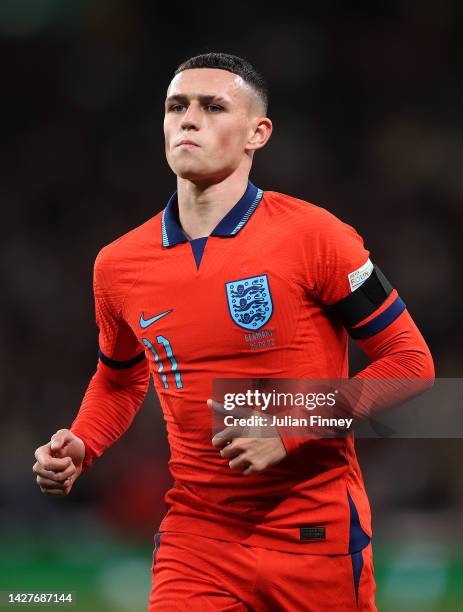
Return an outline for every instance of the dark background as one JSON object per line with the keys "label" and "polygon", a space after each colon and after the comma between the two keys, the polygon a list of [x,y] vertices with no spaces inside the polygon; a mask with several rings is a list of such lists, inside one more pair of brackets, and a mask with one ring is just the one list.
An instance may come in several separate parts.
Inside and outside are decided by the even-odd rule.
{"label": "dark background", "polygon": [[[438,377],[460,377],[462,361],[462,324],[461,241],[463,178],[462,4],[456,0],[423,1],[287,3],[275,13],[265,3],[163,3],[138,0],[4,0],[0,5],[1,129],[1,252],[2,296],[0,480],[0,589],[69,589],[77,592],[82,610],[143,610],[147,596],[152,537],[164,512],[162,497],[169,484],[164,424],[152,389],[131,430],[78,482],[68,500],[47,499],[40,494],[31,472],[34,450],[60,428],[69,426],[96,365],[97,336],[92,293],[92,267],[98,249],[160,211],[177,185],[164,157],[162,126],[164,94],[178,64],[191,55],[219,50],[246,57],[268,80],[274,133],[267,147],[256,155],[251,178],[260,188],[283,192],[321,205],[355,227],[364,238],[372,258],[396,286],[432,350]],[[359,440],[357,446],[373,508],[380,610],[454,611],[463,607],[462,440]],[[353,346],[353,372],[365,363]]]}

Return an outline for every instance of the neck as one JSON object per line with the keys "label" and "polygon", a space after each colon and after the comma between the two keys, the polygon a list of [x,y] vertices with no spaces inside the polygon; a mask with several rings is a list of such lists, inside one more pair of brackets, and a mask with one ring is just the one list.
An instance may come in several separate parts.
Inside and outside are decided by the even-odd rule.
{"label": "neck", "polygon": [[209,236],[216,226],[241,198],[245,192],[248,184],[249,169],[245,172],[235,172],[219,182],[210,184],[200,184],[178,177],[177,190],[179,217],[180,224],[186,236],[190,239]]}

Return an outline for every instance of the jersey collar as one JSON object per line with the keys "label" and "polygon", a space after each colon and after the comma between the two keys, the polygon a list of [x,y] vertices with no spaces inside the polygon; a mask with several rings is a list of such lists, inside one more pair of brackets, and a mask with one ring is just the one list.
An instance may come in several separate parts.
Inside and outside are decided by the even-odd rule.
{"label": "jersey collar", "polygon": [[[249,181],[246,191],[242,197],[217,225],[211,233],[212,236],[232,237],[238,233],[245,225],[257,207],[263,195],[263,191]],[[180,226],[178,218],[178,210],[177,191],[170,198],[162,216],[162,243],[164,247],[170,247],[188,240]]]}

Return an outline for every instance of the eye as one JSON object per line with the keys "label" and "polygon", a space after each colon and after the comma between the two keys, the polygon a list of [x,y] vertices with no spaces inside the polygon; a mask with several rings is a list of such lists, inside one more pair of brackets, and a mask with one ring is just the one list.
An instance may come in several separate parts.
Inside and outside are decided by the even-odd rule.
{"label": "eye", "polygon": [[176,113],[181,112],[181,111],[184,107],[184,105],[178,104],[174,104],[169,107],[168,110],[173,112]]}
{"label": "eye", "polygon": [[215,113],[219,112],[223,110],[223,107],[216,105],[211,104],[206,107],[210,112]]}

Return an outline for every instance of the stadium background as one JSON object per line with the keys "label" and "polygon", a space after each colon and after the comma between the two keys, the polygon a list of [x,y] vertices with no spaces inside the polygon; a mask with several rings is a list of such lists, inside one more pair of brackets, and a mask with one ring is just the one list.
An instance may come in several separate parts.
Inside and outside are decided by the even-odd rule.
{"label": "stadium background", "polygon": [[[70,425],[96,363],[97,342],[91,283],[93,260],[101,247],[158,212],[176,187],[164,158],[162,133],[163,99],[174,68],[189,55],[219,49],[246,57],[267,76],[270,92],[270,114],[276,128],[268,147],[257,155],[251,179],[262,188],[288,193],[324,206],[358,229],[377,263],[397,287],[432,348],[438,377],[460,377],[462,336],[461,236],[463,183],[461,46],[462,5],[457,0],[423,1],[291,3],[279,14],[263,3],[194,3],[131,0],[3,0],[0,6],[1,119],[2,299],[0,473],[0,590],[69,590],[78,593],[77,611],[144,611],[149,588],[152,538],[164,510],[162,496],[169,484],[164,426],[152,391],[131,429],[76,486],[67,500],[42,497],[32,475],[33,453],[56,429]],[[463,609],[462,440],[359,440],[357,447],[373,509],[379,608],[383,611],[451,612]],[[362,357],[354,349],[354,368],[362,367]]]}

